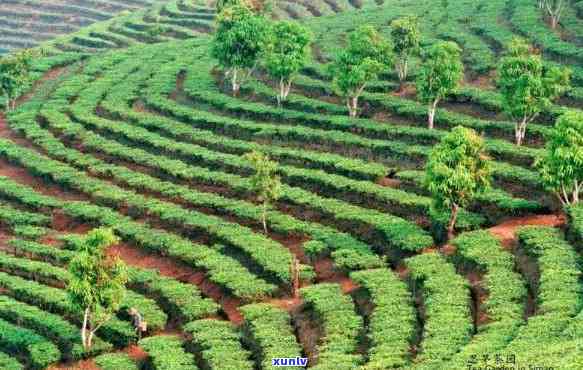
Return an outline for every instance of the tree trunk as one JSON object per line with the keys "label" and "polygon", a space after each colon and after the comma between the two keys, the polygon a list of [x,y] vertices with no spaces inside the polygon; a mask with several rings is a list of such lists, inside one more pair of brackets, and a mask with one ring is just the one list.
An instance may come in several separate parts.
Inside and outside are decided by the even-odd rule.
{"label": "tree trunk", "polygon": [[551,23],[550,25],[553,30],[557,28],[558,24],[558,17],[555,15],[551,15],[550,19]]}
{"label": "tree trunk", "polygon": [[279,84],[278,106],[281,106],[282,102],[286,100],[290,92],[291,88],[291,81],[286,81],[282,78],[281,77]]}
{"label": "tree trunk", "polygon": [[355,118],[357,116],[358,110],[358,97],[351,97],[347,98],[347,106],[349,110],[349,115],[351,118]]}
{"label": "tree trunk", "polygon": [[89,349],[89,347],[87,344],[87,328],[89,316],[89,308],[86,308],[84,315],[83,325],[82,326],[81,331],[81,335],[82,343],[85,350]]}
{"label": "tree trunk", "polygon": [[428,127],[429,129],[433,129],[434,127],[434,121],[437,105],[439,101],[440,100],[436,99],[429,108],[428,117]]}
{"label": "tree trunk", "polygon": [[399,84],[398,91],[401,92],[404,90],[405,82],[407,77],[408,69],[408,64],[407,60],[404,61],[400,60],[397,64],[397,71],[399,80]]}
{"label": "tree trunk", "polygon": [[528,121],[527,117],[525,116],[521,122],[517,123],[515,129],[515,133],[516,145],[521,146],[523,142],[523,140],[525,136],[527,123]]}
{"label": "tree trunk", "polygon": [[87,342],[87,348],[85,349],[90,349],[92,346],[92,342],[95,332],[94,330],[93,330],[89,332],[89,336]]}
{"label": "tree trunk", "polygon": [[452,207],[451,214],[449,222],[447,229],[447,235],[448,241],[452,239],[453,239],[454,235],[455,226],[457,218],[459,207],[458,205],[454,203]]}
{"label": "tree trunk", "polygon": [[286,100],[289,95],[289,94],[291,90],[292,81],[290,80],[285,84],[284,93],[284,100]]}
{"label": "tree trunk", "polygon": [[269,233],[268,232],[267,227],[267,220],[266,222],[267,214],[267,202],[263,202],[262,211],[262,222],[265,234]]}
{"label": "tree trunk", "polygon": [[299,262],[297,258],[293,255],[292,254],[292,259],[290,269],[291,267],[292,289],[292,293],[294,298],[299,298],[300,281],[299,266]]}
{"label": "tree trunk", "polygon": [[237,68],[233,68],[232,73],[232,91],[234,96],[237,96],[240,90],[240,84],[238,80],[238,70]]}

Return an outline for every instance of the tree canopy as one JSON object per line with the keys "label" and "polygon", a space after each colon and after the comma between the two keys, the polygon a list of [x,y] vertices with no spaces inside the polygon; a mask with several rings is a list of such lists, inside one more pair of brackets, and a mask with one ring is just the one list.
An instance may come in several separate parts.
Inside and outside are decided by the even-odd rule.
{"label": "tree canopy", "polygon": [[82,242],[77,245],[78,249],[76,255],[70,262],[68,267],[71,277],[67,287],[68,296],[72,304],[83,314],[84,318],[81,333],[83,346],[87,349],[91,347],[94,334],[102,325],[108,321],[119,308],[125,293],[125,285],[128,279],[128,274],[125,264],[118,258],[110,256],[106,252],[107,247],[118,242],[117,238],[110,229],[99,228],[89,232]]}
{"label": "tree canopy", "polygon": [[362,26],[350,34],[347,47],[337,55],[336,60],[330,65],[330,72],[333,77],[333,82],[337,91],[346,98],[346,103],[351,117],[356,117],[358,108],[358,100],[364,91],[368,83],[378,78],[378,75],[392,66],[393,60],[393,56],[391,43],[387,40],[372,26]]}
{"label": "tree canopy", "polygon": [[438,42],[424,50],[422,54],[422,64],[419,70],[416,84],[418,99],[429,105],[428,118],[428,125],[431,130],[434,126],[434,119],[437,106],[439,102],[458,88],[463,78],[464,68],[461,58],[461,48],[454,42],[446,41]]}
{"label": "tree canopy", "polygon": [[[241,83],[241,79],[248,77],[258,62],[260,57],[264,50],[268,29],[268,25],[266,20],[262,16],[254,14],[249,8],[239,5],[235,5],[230,7],[224,8],[217,18],[217,29],[213,40],[211,53],[218,61],[220,66],[224,68],[226,72],[226,76],[231,78],[232,93],[237,93],[240,89]],[[246,73],[246,76],[241,76],[241,73]]]}
{"label": "tree canopy", "polygon": [[299,70],[304,66],[308,59],[310,54],[309,46],[312,39],[311,33],[303,26],[294,22],[276,22],[271,28],[267,38],[265,54],[265,66],[268,73],[271,77],[277,80],[280,86],[280,90],[278,96],[278,103],[286,99],[289,93],[293,79]]}
{"label": "tree canopy", "polygon": [[426,165],[426,174],[425,183],[432,196],[436,210],[442,212],[446,210],[450,212],[450,220],[447,228],[448,237],[452,237],[459,208],[467,206],[477,194],[488,188],[490,183],[490,163],[486,154],[484,140],[471,129],[458,126],[449,132],[432,150]]}
{"label": "tree canopy", "polygon": [[252,187],[255,191],[258,199],[262,204],[262,219],[264,230],[267,234],[267,206],[281,197],[281,182],[280,178],[277,174],[278,164],[270,159],[266,154],[256,151],[245,154],[245,158],[253,165],[255,171],[253,175],[250,179]]}
{"label": "tree canopy", "polygon": [[583,185],[583,113],[575,111],[568,111],[558,118],[554,128],[551,132],[550,136],[547,141],[545,152],[537,160],[535,164],[547,189],[557,195],[563,205],[572,205],[578,203]]}
{"label": "tree canopy", "polygon": [[516,122],[515,133],[516,144],[521,145],[525,137],[527,124],[533,121],[543,110],[548,109],[557,98],[569,89],[570,73],[569,69],[546,65],[540,55],[534,54],[527,43],[519,39],[515,39],[508,47],[508,53],[501,61],[498,67],[498,75],[497,84],[502,96],[503,108],[507,115]]}
{"label": "tree canopy", "polygon": [[395,64],[401,87],[406,79],[407,78],[410,58],[418,52],[420,43],[420,34],[418,20],[416,17],[407,17],[399,18],[391,22],[391,35],[393,43],[393,49],[396,60]]}
{"label": "tree canopy", "polygon": [[0,91],[5,99],[5,104],[6,112],[15,108],[15,99],[21,91],[30,81],[30,71],[33,55],[32,51],[26,50],[4,56],[0,56]]}

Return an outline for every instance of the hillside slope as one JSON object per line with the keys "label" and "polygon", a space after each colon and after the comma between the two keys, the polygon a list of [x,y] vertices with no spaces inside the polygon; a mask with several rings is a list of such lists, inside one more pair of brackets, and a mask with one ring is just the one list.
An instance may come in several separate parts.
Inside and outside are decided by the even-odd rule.
{"label": "hillside slope", "polygon": [[[48,55],[34,61],[35,84],[19,99],[16,111],[0,115],[0,368],[68,369],[271,369],[272,358],[307,357],[310,369],[466,369],[469,364],[579,369],[583,366],[580,243],[581,216],[574,206],[567,218],[556,214],[559,207],[532,166],[556,117],[565,110],[583,107],[581,19],[573,6],[568,8],[560,32],[551,32],[531,0],[390,1],[279,1],[273,12],[276,19],[299,19],[314,32],[313,61],[301,71],[284,106],[277,106],[275,83],[260,69],[236,97],[231,95],[209,52],[215,10],[194,0],[172,0],[103,20],[42,43]],[[413,83],[397,93],[397,78],[391,70],[366,88],[359,117],[350,119],[343,101],[335,93],[326,66],[355,24],[372,24],[387,35],[390,20],[406,15],[420,16],[424,46],[443,39],[460,43],[467,72],[462,86],[437,112],[435,131],[426,129],[426,106],[417,102]],[[432,147],[456,125],[473,128],[483,136],[493,163],[493,187],[462,211],[456,227],[457,239],[442,246],[429,217],[431,200],[423,184],[424,166]],[[111,227],[123,240],[108,251],[130,265],[131,275],[122,311],[99,331],[94,349],[83,352],[77,332],[83,318],[66,300],[67,263],[74,255],[70,243],[97,226]],[[514,127],[502,113],[500,96],[494,87],[493,73],[504,43],[519,34],[542,48],[546,62],[572,68],[574,90],[529,125],[524,147],[513,145]],[[242,156],[255,149],[279,162],[283,196],[268,208],[269,233],[262,231],[262,208],[251,185],[252,166]],[[146,337],[139,342],[126,311],[137,306],[150,326]],[[293,297],[290,263],[299,259],[303,273],[299,297]],[[122,9],[101,3],[85,16]],[[138,0],[110,0],[106,3],[140,7]],[[415,78],[416,60],[409,83]]]}

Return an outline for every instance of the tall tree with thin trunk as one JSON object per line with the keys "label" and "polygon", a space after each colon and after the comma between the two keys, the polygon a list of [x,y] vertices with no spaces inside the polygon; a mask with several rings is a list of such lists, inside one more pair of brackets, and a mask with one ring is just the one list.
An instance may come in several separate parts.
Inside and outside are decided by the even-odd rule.
{"label": "tall tree with thin trunk", "polygon": [[552,29],[556,29],[560,21],[565,5],[568,0],[542,0],[542,5],[540,0],[539,1],[539,5],[544,9],[550,20],[550,25]]}
{"label": "tall tree with thin trunk", "polygon": [[356,117],[358,113],[358,101],[365,89],[367,84],[377,79],[379,74],[391,68],[393,60],[392,49],[390,42],[383,37],[373,26],[363,26],[358,29],[349,35],[348,44],[345,50],[340,52],[330,66],[330,73],[333,78],[333,84],[338,93],[345,97],[350,117]]}
{"label": "tall tree with thin trunk", "polygon": [[6,112],[14,109],[16,104],[16,98],[29,83],[30,81],[30,74],[33,52],[29,50],[25,50],[4,56],[0,56],[0,92],[5,100],[5,108]]}
{"label": "tall tree with thin trunk", "polygon": [[445,135],[440,143],[433,148],[426,166],[426,175],[425,180],[427,189],[431,192],[434,203],[434,209],[439,213],[448,212],[450,216],[447,226],[448,240],[453,237],[459,209],[468,205],[478,193],[482,192],[490,186],[490,167],[489,160],[486,154],[484,140],[471,129],[458,126]]}
{"label": "tall tree with thin trunk", "polygon": [[309,46],[313,37],[306,28],[298,23],[281,21],[276,23],[272,26],[267,38],[265,56],[265,67],[269,75],[278,81],[279,85],[279,92],[277,97],[278,105],[285,101],[290,91],[293,80],[297,73],[306,63],[310,54]]}
{"label": "tall tree with thin trunk", "polygon": [[535,164],[547,189],[555,194],[559,199],[563,206],[573,205],[580,201],[580,195],[583,190],[583,113],[575,111],[569,111],[559,117],[554,128],[551,133],[546,145],[546,150],[537,160]]}
{"label": "tall tree with thin trunk", "polygon": [[419,51],[420,40],[419,23],[417,17],[408,17],[398,18],[391,23],[391,35],[393,43],[393,49],[396,61],[395,65],[400,84],[399,85],[399,90],[401,91],[407,78],[409,68],[410,58]]}
{"label": "tall tree with thin trunk", "polygon": [[264,49],[267,33],[268,25],[263,16],[254,14],[249,8],[239,5],[224,8],[217,18],[217,27],[212,44],[211,54],[217,59],[219,64],[225,71],[225,77],[231,80],[231,88],[234,95],[238,94],[242,83],[250,77],[255,68]]}
{"label": "tall tree with thin trunk", "polygon": [[277,174],[278,164],[270,159],[268,156],[260,152],[255,151],[245,154],[245,157],[252,165],[254,169],[254,173],[250,180],[252,187],[257,195],[257,199],[262,203],[262,222],[265,234],[267,234],[267,212],[269,205],[278,200],[281,195],[281,183],[280,178]]}
{"label": "tall tree with thin trunk", "polygon": [[443,41],[445,42],[438,42],[422,52],[422,64],[420,68],[416,83],[417,93],[419,100],[428,105],[428,125],[429,129],[433,129],[436,110],[439,102],[452,93],[458,88],[463,78],[464,68],[461,59],[461,50],[455,42]]}
{"label": "tall tree with thin trunk", "polygon": [[125,294],[125,285],[128,280],[128,273],[125,264],[118,258],[110,256],[106,252],[107,247],[118,242],[117,238],[111,230],[101,228],[92,230],[79,245],[77,253],[70,263],[68,269],[71,275],[67,288],[68,296],[73,306],[83,313],[83,322],[81,332],[82,344],[86,350],[91,348],[94,335],[105,323],[109,321],[119,309]]}
{"label": "tall tree with thin trunk", "polygon": [[569,69],[546,65],[540,55],[534,54],[529,46],[524,40],[514,39],[507,48],[507,54],[502,59],[498,67],[497,76],[497,85],[502,96],[503,108],[507,115],[515,121],[515,140],[517,145],[522,145],[526,134],[527,124],[535,120],[542,111],[551,107],[553,102],[569,89],[570,73]]}

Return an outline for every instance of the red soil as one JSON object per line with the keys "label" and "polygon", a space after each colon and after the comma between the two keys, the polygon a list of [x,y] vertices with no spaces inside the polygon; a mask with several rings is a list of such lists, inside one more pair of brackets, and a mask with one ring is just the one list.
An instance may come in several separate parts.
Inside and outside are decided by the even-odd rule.
{"label": "red soil", "polygon": [[314,267],[316,274],[318,283],[336,283],[341,286],[342,290],[345,294],[349,294],[355,290],[359,287],[354,281],[344,274],[336,270],[335,269],[333,261],[329,258],[321,258],[315,262]]}
{"label": "red soil", "polygon": [[308,261],[303,248],[303,244],[310,240],[308,237],[299,235],[290,235],[284,236],[277,234],[270,233],[268,236],[272,239],[278,242],[283,245],[302,263],[306,264]]}
{"label": "red soil", "polygon": [[531,216],[511,219],[489,229],[492,234],[501,240],[502,243],[505,248],[510,248],[516,240],[516,233],[517,229],[523,226],[533,225],[534,226],[539,226],[560,227],[566,222],[565,217],[561,215],[535,215]]}
{"label": "red soil", "polygon": [[90,360],[85,360],[74,363],[67,363],[55,365],[48,368],[47,370],[100,370],[100,368],[92,361],[94,360],[88,359]]}
{"label": "red soil", "polygon": [[123,350],[125,351],[131,359],[138,363],[146,360],[148,356],[148,355],[142,348],[137,345],[131,345]]}
{"label": "red soil", "polygon": [[399,277],[399,278],[403,280],[406,279],[409,274],[409,271],[406,265],[402,263],[395,268],[395,272]]}
{"label": "red soil", "polygon": [[289,297],[287,298],[275,299],[271,299],[266,302],[270,304],[287,311],[289,312],[293,312],[299,308],[302,304],[302,302],[301,298],[295,298]]}
{"label": "red soil", "polygon": [[488,295],[486,291],[482,286],[482,277],[478,272],[472,271],[467,274],[466,276],[472,288],[473,293],[475,298],[474,305],[475,325],[480,326],[487,323],[489,321],[489,317],[483,308],[485,308],[484,305],[488,298]]}
{"label": "red soil", "polygon": [[376,182],[378,183],[376,184],[386,187],[399,188],[401,184],[401,180],[391,178],[387,177],[385,177]]}
{"label": "red soil", "polygon": [[450,244],[445,244],[447,245],[442,246],[440,250],[442,254],[446,256],[450,256],[455,255],[457,251],[456,247]]}
{"label": "red soil", "polygon": [[416,95],[416,88],[414,84],[405,84],[402,89],[391,93],[391,95],[400,97],[405,98],[414,98]]}
{"label": "red soil", "polygon": [[131,266],[158,270],[161,275],[174,278],[180,281],[197,285],[203,294],[211,298],[220,304],[224,312],[230,321],[239,326],[243,322],[243,318],[238,308],[241,304],[240,300],[225,294],[221,288],[207,279],[205,273],[201,271],[196,271],[185,265],[176,262],[169,258],[151,254],[134,247],[124,244],[118,244],[109,249],[109,254],[118,256],[126,263]]}

